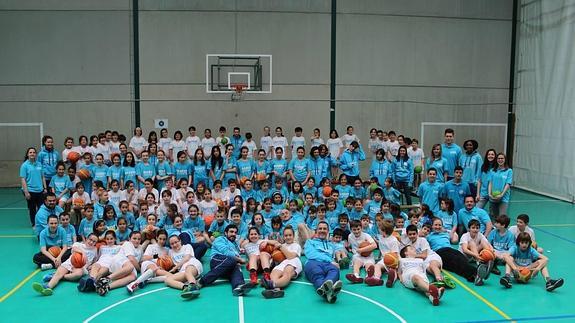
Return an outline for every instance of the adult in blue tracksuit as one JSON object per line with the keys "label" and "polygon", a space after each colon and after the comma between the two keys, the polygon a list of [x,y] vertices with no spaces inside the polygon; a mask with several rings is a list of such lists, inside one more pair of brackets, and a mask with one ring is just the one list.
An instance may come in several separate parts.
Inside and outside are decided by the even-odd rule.
{"label": "adult in blue tracksuit", "polygon": [[308,239],[304,246],[304,251],[307,258],[307,262],[304,266],[305,277],[315,286],[316,292],[328,302],[333,304],[337,299],[337,294],[341,291],[342,285],[340,278],[340,273],[339,268],[334,264],[335,245],[328,240],[329,227],[326,221],[320,221],[317,226],[316,231],[316,237],[312,239]]}
{"label": "adult in blue tracksuit", "polygon": [[385,153],[384,149],[378,149],[375,154],[375,158],[372,162],[370,167],[369,174],[370,178],[377,178],[379,186],[383,186],[386,178],[391,177],[392,174],[391,169],[391,165],[385,157]]}
{"label": "adult in blue tracksuit", "polygon": [[44,200],[44,204],[43,204],[35,215],[35,222],[34,231],[38,237],[42,231],[48,226],[47,220],[50,215],[54,215],[59,216],[64,210],[57,205],[56,195],[52,192],[48,192],[45,196]]}
{"label": "adult in blue tracksuit", "polygon": [[231,224],[224,229],[224,235],[215,239],[212,245],[210,265],[210,271],[205,274],[198,282],[200,287],[211,285],[219,278],[229,279],[234,296],[242,296],[248,293],[255,286],[250,283],[246,283],[243,277],[241,265],[248,263],[240,255],[239,245],[236,241],[238,230],[237,225]]}
{"label": "adult in blue tracksuit", "polygon": [[459,211],[458,216],[459,225],[458,226],[458,231],[460,238],[464,232],[468,231],[468,224],[470,220],[475,219],[480,222],[480,231],[484,236],[488,237],[492,229],[492,222],[489,216],[486,211],[476,206],[475,198],[471,195],[469,195],[464,198],[465,207]]}
{"label": "adult in blue tracksuit", "polygon": [[27,150],[25,159],[20,168],[19,175],[21,179],[21,188],[26,200],[29,213],[30,225],[35,226],[35,216],[38,210],[42,207],[43,199],[43,193],[45,193],[48,186],[43,176],[41,163],[37,159],[36,149],[30,146]]}
{"label": "adult in blue tracksuit", "polygon": [[339,167],[342,171],[347,177],[349,183],[354,183],[355,179],[359,177],[360,171],[360,161],[366,160],[365,154],[361,146],[357,141],[353,141],[343,153],[340,157],[339,163]]}
{"label": "adult in blue tracksuit", "polygon": [[472,195],[477,196],[477,184],[481,175],[481,168],[483,164],[483,160],[480,154],[477,152],[478,144],[476,140],[466,140],[463,145],[465,152],[461,155],[459,160],[459,164],[463,169],[463,176],[462,178],[463,182],[467,182],[469,186]]}
{"label": "adult in blue tracksuit", "polygon": [[309,162],[309,167],[311,174],[311,176],[314,180],[314,186],[319,187],[321,181],[327,174],[326,169],[326,165],[324,161],[320,156],[320,151],[319,147],[312,147],[310,151],[310,156],[308,160]]}
{"label": "adult in blue tracksuit", "polygon": [[44,178],[46,182],[46,187],[48,186],[51,179],[56,173],[56,167],[57,163],[61,160],[61,156],[59,152],[54,149],[54,144],[52,136],[44,136],[42,139],[42,148],[38,154],[37,159],[42,165],[42,171]]}
{"label": "adult in blue tracksuit", "polygon": [[441,145],[442,149],[442,155],[447,161],[446,174],[447,172],[447,180],[451,180],[454,176],[454,170],[456,165],[457,167],[462,152],[461,148],[456,144],[454,142],[454,130],[449,128],[444,130],[444,143]]}
{"label": "adult in blue tracksuit", "polygon": [[414,174],[412,161],[408,157],[406,146],[402,146],[398,148],[398,153],[396,157],[392,162],[391,166],[393,178],[396,187],[405,197],[405,201],[407,205],[411,205],[411,188],[413,185],[413,174]]}

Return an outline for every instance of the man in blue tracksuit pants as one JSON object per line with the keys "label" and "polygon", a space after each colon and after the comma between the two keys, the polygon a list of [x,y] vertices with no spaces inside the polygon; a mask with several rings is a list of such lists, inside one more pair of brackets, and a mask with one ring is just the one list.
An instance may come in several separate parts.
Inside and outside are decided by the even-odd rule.
{"label": "man in blue tracksuit pants", "polygon": [[250,283],[245,283],[241,269],[241,265],[246,263],[247,261],[240,257],[239,245],[236,242],[236,238],[238,229],[235,224],[229,224],[224,231],[225,236],[221,236],[215,239],[212,246],[210,265],[210,271],[205,274],[199,281],[199,287],[210,285],[219,278],[224,278],[229,279],[232,288],[233,296],[242,296],[248,293],[255,286]]}
{"label": "man in blue tracksuit pants", "polygon": [[304,251],[307,258],[308,259],[304,267],[304,271],[307,279],[313,284],[317,292],[321,297],[325,298],[328,303],[334,303],[337,299],[337,295],[341,290],[342,284],[339,278],[340,274],[339,268],[335,265],[334,261],[335,245],[328,240],[329,228],[327,222],[322,221],[318,223],[316,230],[316,237],[311,239],[307,240],[304,246]]}

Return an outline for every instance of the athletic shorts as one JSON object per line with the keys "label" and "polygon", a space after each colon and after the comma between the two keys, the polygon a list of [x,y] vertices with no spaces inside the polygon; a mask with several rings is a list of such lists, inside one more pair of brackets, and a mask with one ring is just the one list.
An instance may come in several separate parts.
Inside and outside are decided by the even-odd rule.
{"label": "athletic shorts", "polygon": [[185,271],[188,266],[192,266],[195,267],[198,273],[196,276],[196,278],[200,276],[202,274],[203,270],[203,266],[201,262],[195,258],[192,258],[182,265],[179,272],[185,272]]}
{"label": "athletic shorts", "polygon": [[157,265],[156,261],[150,260],[145,260],[147,261],[143,261],[141,265],[141,271],[142,273],[149,269],[151,269],[150,266],[154,265],[159,268]]}
{"label": "athletic shorts", "polygon": [[279,264],[274,267],[273,270],[284,271],[284,270],[288,265],[293,267],[295,271],[296,275],[296,276],[291,278],[294,279],[298,277],[302,270],[302,265],[301,260],[297,257],[296,257],[292,259],[286,259]]}
{"label": "athletic shorts", "polygon": [[358,254],[354,254],[352,258],[352,262],[355,262],[356,260],[361,262],[362,265],[365,266],[369,264],[375,264],[375,260],[373,256],[374,255],[372,255],[368,257],[364,257]]}
{"label": "athletic shorts", "polygon": [[429,267],[431,262],[435,260],[435,261],[439,262],[441,268],[443,264],[442,261],[441,257],[437,254],[430,254],[432,255],[428,255],[426,259],[424,261],[424,266],[426,271],[427,271]]}
{"label": "athletic shorts", "polygon": [[411,289],[415,289],[412,279],[414,276],[418,276],[422,278],[426,283],[430,283],[426,274],[415,270],[410,270],[412,271],[404,272],[402,275],[401,283],[406,287]]}

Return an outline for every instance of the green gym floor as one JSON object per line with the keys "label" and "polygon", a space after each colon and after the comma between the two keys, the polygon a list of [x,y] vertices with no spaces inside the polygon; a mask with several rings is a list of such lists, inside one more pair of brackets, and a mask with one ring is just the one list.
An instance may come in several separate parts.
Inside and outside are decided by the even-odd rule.
{"label": "green gym floor", "polygon": [[483,287],[475,287],[456,275],[457,288],[446,292],[439,307],[433,307],[425,297],[397,283],[392,289],[344,283],[344,288],[336,304],[328,304],[318,297],[305,278],[301,277],[287,288],[285,298],[266,300],[260,294],[261,288],[255,289],[247,297],[233,297],[228,282],[202,289],[200,298],[186,302],[179,297],[179,291],[167,288],[162,284],[152,284],[130,297],[124,289],[113,290],[105,297],[77,292],[75,283],[62,282],[51,297],[38,296],[31,288],[32,282],[41,280],[43,273],[36,269],[31,259],[38,247],[29,225],[25,202],[18,189],[0,189],[0,248],[9,261],[0,266],[0,313],[2,322],[128,322],[180,320],[195,322],[299,322],[321,320],[327,322],[375,322],[390,321],[413,322],[424,321],[461,322],[550,321],[575,321],[575,291],[571,289],[575,276],[567,269],[573,266],[572,256],[575,249],[575,205],[514,189],[509,213],[513,224],[516,214],[527,213],[531,218],[531,225],[535,230],[538,244],[546,250],[545,254],[550,258],[550,271],[553,278],[562,277],[567,281],[563,287],[551,293],[545,292],[543,279],[539,276],[526,285],[515,285],[508,291],[498,284],[498,276],[492,275]]}

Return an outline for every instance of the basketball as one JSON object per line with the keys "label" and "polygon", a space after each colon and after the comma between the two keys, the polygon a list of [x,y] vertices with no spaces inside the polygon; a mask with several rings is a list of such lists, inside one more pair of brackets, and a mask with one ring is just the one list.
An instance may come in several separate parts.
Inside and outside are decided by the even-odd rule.
{"label": "basketball", "polygon": [[240,185],[243,186],[244,186],[245,182],[249,179],[248,178],[244,176],[245,177],[241,177],[240,181]]}
{"label": "basketball", "polygon": [[152,225],[147,225],[143,233],[143,240],[151,240],[156,238],[156,234],[154,230],[154,226]]}
{"label": "basketball", "polygon": [[332,188],[328,186],[324,186],[326,187],[323,187],[323,193],[324,197],[328,197],[330,196],[332,192]]}
{"label": "basketball", "polygon": [[84,200],[81,198],[77,198],[73,199],[72,203],[74,207],[83,207],[84,205]]}
{"label": "basketball", "polygon": [[487,262],[491,261],[495,259],[495,255],[493,251],[489,249],[483,249],[479,254],[480,258],[483,262]]}
{"label": "basketball", "polygon": [[271,255],[275,263],[280,263],[287,258],[286,257],[285,255],[282,251],[278,250],[274,250]]}
{"label": "basketball", "polygon": [[71,162],[72,163],[76,163],[81,157],[81,156],[78,152],[72,151],[70,152],[69,152],[67,156],[67,160]]}
{"label": "basketball", "polygon": [[273,255],[275,248],[273,245],[269,244],[265,244],[265,247],[264,244],[260,244],[260,252],[266,252],[270,254],[271,255]]}
{"label": "basketball", "polygon": [[86,263],[86,259],[83,253],[74,253],[73,254],[70,259],[71,261],[72,266],[75,268],[80,268],[84,267]]}
{"label": "basketball", "polygon": [[519,267],[517,271],[518,271],[518,275],[515,277],[518,283],[526,283],[530,280],[531,276],[532,273],[530,269],[525,267]]}
{"label": "basketball", "polygon": [[86,180],[90,178],[91,176],[90,171],[86,169],[81,169],[77,171],[76,175],[82,180]]}
{"label": "basketball", "polygon": [[226,145],[228,143],[228,139],[224,137],[224,138],[221,139],[221,143],[222,145]]}
{"label": "basketball", "polygon": [[396,253],[393,253],[389,252],[391,253],[386,253],[384,256],[383,261],[386,267],[390,268],[394,268],[394,269],[398,268],[399,263],[399,259]]}
{"label": "basketball", "polygon": [[216,231],[212,233],[212,236],[214,239],[219,237],[220,235],[221,237],[221,233],[218,231]]}
{"label": "basketball", "polygon": [[378,187],[379,186],[375,183],[372,183],[369,187],[369,188],[371,192],[375,191]]}
{"label": "basketball", "polygon": [[53,257],[57,257],[59,256],[61,252],[61,248],[57,246],[53,246],[49,248],[48,251]]}
{"label": "basketball", "polygon": [[156,262],[157,265],[164,270],[167,271],[171,270],[174,266],[174,264],[170,256],[165,255],[159,257]]}
{"label": "basketball", "polygon": [[414,171],[416,174],[420,174],[423,170],[422,166],[416,166],[414,167]]}
{"label": "basketball", "polygon": [[225,205],[224,201],[220,199],[216,199],[214,200],[218,205],[220,207],[224,207]]}
{"label": "basketball", "polygon": [[105,246],[107,244],[103,241],[100,241],[96,243],[96,248],[99,249],[100,249],[101,246]]}
{"label": "basketball", "polygon": [[[367,240],[362,242],[358,245],[358,248],[362,248],[370,245],[370,244]],[[361,253],[359,254],[363,257],[369,257],[371,253],[371,251],[366,252]]]}
{"label": "basketball", "polygon": [[495,197],[499,197],[501,194],[501,192],[496,190],[497,191],[492,191],[492,196]]}
{"label": "basketball", "polygon": [[301,199],[297,199],[298,208],[302,208],[304,205],[304,201]]}
{"label": "basketball", "polygon": [[204,215],[203,218],[205,225],[209,227],[212,223],[214,220],[214,215]]}
{"label": "basketball", "polygon": [[262,173],[258,173],[256,176],[256,180],[259,181],[265,181],[266,179],[266,174]]}
{"label": "basketball", "polygon": [[401,234],[399,232],[395,231],[393,231],[392,236],[396,237],[398,240],[399,241],[401,242]]}

